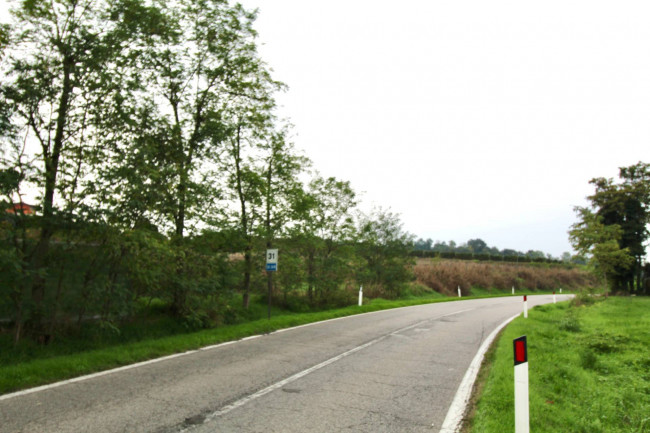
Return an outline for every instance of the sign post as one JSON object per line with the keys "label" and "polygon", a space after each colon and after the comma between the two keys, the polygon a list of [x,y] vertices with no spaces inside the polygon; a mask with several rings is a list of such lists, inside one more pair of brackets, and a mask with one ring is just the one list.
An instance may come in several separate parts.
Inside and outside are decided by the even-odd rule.
{"label": "sign post", "polygon": [[529,433],[529,392],[527,340],[525,335],[514,340],[513,339],[514,359],[514,376],[515,424],[515,433]]}
{"label": "sign post", "polygon": [[277,271],[278,253],[278,249],[267,249],[266,256],[266,269],[267,273],[268,293],[268,318],[270,321],[271,315],[271,308],[272,286],[272,272]]}
{"label": "sign post", "polygon": [[524,304],[523,308],[524,318],[528,318],[528,308],[527,299],[527,295],[524,295]]}

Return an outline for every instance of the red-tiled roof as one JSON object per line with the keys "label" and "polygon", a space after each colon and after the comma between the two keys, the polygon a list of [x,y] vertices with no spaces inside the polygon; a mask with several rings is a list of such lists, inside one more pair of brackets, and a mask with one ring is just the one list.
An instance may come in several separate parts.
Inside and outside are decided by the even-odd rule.
{"label": "red-tiled roof", "polygon": [[25,203],[13,203],[13,205],[10,205],[6,210],[7,213],[11,213],[14,214],[19,213],[22,211],[25,215],[29,215],[34,214],[34,210],[33,207]]}

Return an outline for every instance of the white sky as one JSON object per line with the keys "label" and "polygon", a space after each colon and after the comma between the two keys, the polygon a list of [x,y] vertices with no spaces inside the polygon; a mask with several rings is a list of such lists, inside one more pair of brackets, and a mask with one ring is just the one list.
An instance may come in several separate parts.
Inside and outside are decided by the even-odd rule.
{"label": "white sky", "polygon": [[[311,2],[303,0],[241,0],[247,8],[260,8],[257,24],[261,55],[274,70],[274,77],[288,84],[291,90],[278,96],[282,112],[295,126],[295,143],[310,157],[321,174],[351,181],[367,207],[379,205],[401,214],[405,229],[420,237],[461,243],[477,237],[498,248],[537,249],[557,256],[570,249],[566,232],[575,220],[573,206],[586,204],[585,197],[593,191],[588,182],[593,177],[616,177],[619,167],[650,159],[650,1],[550,0],[543,2],[492,0],[404,0],[397,2],[358,0]],[[0,0],[0,13],[7,9]]]}
{"label": "white sky", "polygon": [[357,191],[364,191],[364,202],[388,207],[401,214],[407,230],[423,238],[461,242],[478,237],[499,248],[538,249],[557,256],[570,249],[567,231],[575,220],[573,206],[586,204],[585,197],[594,191],[587,182],[594,177],[616,177],[619,168],[650,157],[650,1],[557,1],[403,0],[399,2],[356,0],[317,2],[294,0],[242,0],[245,7],[261,9],[256,27],[260,34],[261,55],[275,71],[274,77],[290,85],[289,92],[279,97],[284,113],[295,125],[295,144],[304,149],[322,175],[350,180]]}

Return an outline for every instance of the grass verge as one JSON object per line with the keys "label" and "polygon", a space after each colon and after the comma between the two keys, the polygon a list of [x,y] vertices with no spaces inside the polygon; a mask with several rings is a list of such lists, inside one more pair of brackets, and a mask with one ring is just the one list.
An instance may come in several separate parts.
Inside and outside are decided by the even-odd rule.
{"label": "grass verge", "polygon": [[[49,346],[39,346],[35,344],[14,349],[6,338],[2,347],[3,353],[0,357],[0,395],[15,391],[122,366],[159,357],[256,335],[263,334],[290,327],[357,314],[429,303],[454,301],[459,299],[454,297],[441,298],[437,293],[432,295],[392,301],[380,299],[367,300],[363,307],[353,306],[340,309],[309,313],[280,313],[276,311],[271,319],[260,319],[236,325],[227,325],[195,332],[185,332],[174,335],[161,336],[154,334],[162,332],[163,325],[137,336],[137,341],[119,342],[107,342],[101,339],[65,342],[57,341],[57,345]],[[489,295],[465,297],[464,300],[489,297],[504,296],[504,293],[493,293]],[[533,292],[540,295],[544,292]]]}
{"label": "grass verge", "polygon": [[544,305],[531,310],[528,319],[518,318],[506,328],[491,352],[487,355],[475,389],[475,405],[471,410],[464,432],[514,432],[514,384],[512,340],[522,335],[528,335],[530,398],[530,430],[536,432],[610,433],[615,432],[650,432],[650,302],[649,298],[610,298],[600,301],[576,302]]}

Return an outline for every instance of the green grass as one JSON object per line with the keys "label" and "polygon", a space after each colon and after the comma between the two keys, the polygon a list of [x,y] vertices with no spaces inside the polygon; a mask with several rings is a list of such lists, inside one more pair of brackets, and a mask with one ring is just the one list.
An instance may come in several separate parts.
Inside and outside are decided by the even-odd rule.
{"label": "green grass", "polygon": [[514,413],[513,402],[514,384],[512,340],[522,335],[528,336],[530,388],[530,427],[532,432],[570,432],[575,433],[650,432],[650,298],[610,298],[596,302],[591,301],[581,305],[577,302],[544,305],[531,310],[528,319],[518,318],[507,327],[486,357],[477,389],[481,390],[466,430],[473,433],[486,432],[506,433],[514,431]]}
{"label": "green grass", "polygon": [[[0,394],[14,391],[113,368],[158,357],[243,338],[248,336],[268,333],[276,330],[324,320],[362,313],[429,303],[455,301],[457,297],[442,297],[435,292],[420,296],[408,295],[402,300],[365,299],[362,308],[355,305],[345,308],[309,313],[290,313],[273,308],[271,321],[266,319],[267,310],[263,303],[253,302],[244,323],[220,326],[212,329],[190,332],[180,323],[162,314],[155,314],[156,307],[154,303],[150,316],[143,321],[122,325],[118,333],[114,328],[97,326],[84,328],[83,333],[57,337],[54,343],[47,346],[39,345],[25,338],[18,346],[14,347],[8,334],[3,335],[0,341]],[[492,291],[489,295],[464,297],[468,299],[503,296],[503,292]]]}

